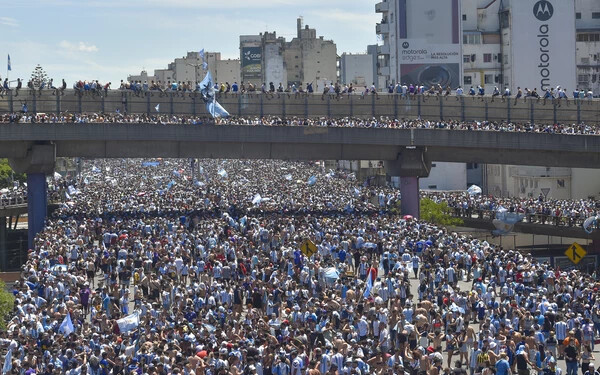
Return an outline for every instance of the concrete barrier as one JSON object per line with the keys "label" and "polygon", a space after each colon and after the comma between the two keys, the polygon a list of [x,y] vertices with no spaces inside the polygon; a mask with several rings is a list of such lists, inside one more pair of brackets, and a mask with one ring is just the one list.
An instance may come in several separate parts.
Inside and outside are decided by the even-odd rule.
{"label": "concrete barrier", "polygon": [[[452,96],[446,98],[424,97],[405,98],[392,94],[384,94],[364,96],[360,94],[338,98],[319,94],[306,95],[268,94],[253,93],[241,95],[221,94],[218,100],[232,115],[247,116],[316,117],[353,117],[368,118],[381,116],[402,119],[422,118],[433,121],[446,120],[469,121],[509,121],[521,123],[533,122],[543,124],[584,122],[590,124],[597,124],[600,119],[600,100],[552,101],[521,99],[515,102],[514,98],[503,102],[497,98],[493,101],[491,97],[487,97],[483,100],[469,97],[459,98]],[[158,92],[136,95],[129,91],[112,90],[105,96],[87,94],[80,96],[72,90],[65,90],[64,96],[54,96],[50,90],[43,91],[41,95],[34,95],[30,90],[21,90],[18,97],[12,92],[0,99],[0,114],[19,111],[25,103],[31,112],[59,113],[63,112],[78,113],[125,113],[168,114],[208,116],[203,101],[197,94],[184,93],[167,93],[162,95]]]}

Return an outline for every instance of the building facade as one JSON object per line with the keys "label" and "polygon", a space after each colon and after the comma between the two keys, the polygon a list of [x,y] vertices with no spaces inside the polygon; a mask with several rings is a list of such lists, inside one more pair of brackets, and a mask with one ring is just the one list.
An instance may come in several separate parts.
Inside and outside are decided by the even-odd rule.
{"label": "building facade", "polygon": [[374,60],[372,55],[366,54],[351,54],[343,53],[340,57],[340,83],[350,85],[351,83],[355,87],[361,88],[364,86],[371,86],[375,81],[373,74],[373,66]]}
{"label": "building facade", "polygon": [[[490,93],[496,85],[500,90],[507,85],[515,92],[518,86],[541,89],[546,86],[555,87],[559,85],[571,91],[576,88],[593,91],[596,96],[600,96],[600,2],[596,0],[460,0],[460,15],[462,34],[462,86],[467,88],[482,85]],[[377,66],[379,81],[383,81],[385,85],[397,82],[403,78],[399,69],[403,49],[401,44],[403,33],[411,33],[411,23],[427,22],[432,13],[410,10],[415,3],[426,4],[416,0],[385,0],[375,5],[375,11],[382,14],[382,20],[375,28],[383,43],[379,46]],[[403,19],[407,14],[411,16],[404,26],[398,19]],[[448,22],[454,18],[452,13],[446,17]],[[533,52],[537,60],[531,58]]]}
{"label": "building facade", "polygon": [[[153,76],[148,76],[146,71],[142,71],[140,75],[132,75],[128,76],[128,81],[145,81],[149,82],[153,81],[168,82],[190,82],[194,83],[199,82],[203,79],[206,73],[203,68],[199,52],[189,52],[184,56],[176,59],[168,65],[166,69],[156,69]],[[213,76],[215,82],[226,83],[240,82],[240,60],[234,59],[222,60],[220,52],[205,52],[204,58],[209,70]]]}

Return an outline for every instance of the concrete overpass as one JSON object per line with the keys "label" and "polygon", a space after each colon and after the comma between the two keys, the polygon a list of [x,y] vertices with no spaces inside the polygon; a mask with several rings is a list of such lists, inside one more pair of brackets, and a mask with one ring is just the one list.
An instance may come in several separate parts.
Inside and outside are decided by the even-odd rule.
{"label": "concrete overpass", "polygon": [[[256,92],[241,95],[227,94],[219,95],[219,103],[233,115],[248,116],[315,117],[319,116],[336,117],[360,117],[365,118],[383,116],[400,119],[422,118],[428,120],[484,121],[498,121],[545,124],[562,123],[580,123],[597,124],[600,120],[600,100],[590,100],[586,99],[565,101],[519,100],[515,103],[513,98],[504,102],[487,97],[483,100],[463,97],[458,100],[453,96],[439,100],[434,97],[418,96],[410,98],[404,98],[400,95],[380,93],[376,98],[374,95],[363,97],[359,94],[339,97],[318,94],[280,95],[261,94]],[[159,104],[160,114],[172,114],[194,116],[209,116],[202,101],[197,93],[176,93],[168,92],[162,96],[159,92],[149,92],[136,95],[130,91],[120,90],[111,90],[101,95],[78,95],[72,90],[65,90],[65,95],[53,96],[52,90],[34,91],[22,89],[17,97],[13,89],[0,100],[0,114],[19,111],[25,103],[30,112],[41,112],[55,114],[64,112],[75,113],[122,113],[157,114],[155,107]]]}
{"label": "concrete overpass", "polygon": [[[273,126],[116,124],[10,124],[0,125],[0,157],[26,161],[33,157],[42,160],[33,160],[33,164],[46,164],[56,157],[117,158],[149,158],[153,157],[182,158],[277,159],[296,160],[376,160],[397,161],[400,155],[416,149],[421,154],[425,164],[429,161],[465,162],[586,168],[600,168],[600,136],[570,135],[430,129],[379,129],[357,128]],[[35,151],[43,150],[44,154],[37,155]]]}

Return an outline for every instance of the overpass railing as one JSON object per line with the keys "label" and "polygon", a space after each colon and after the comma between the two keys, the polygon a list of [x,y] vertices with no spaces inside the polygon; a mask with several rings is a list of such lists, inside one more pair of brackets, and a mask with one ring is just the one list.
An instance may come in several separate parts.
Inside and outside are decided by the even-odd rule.
{"label": "overpass railing", "polygon": [[[550,214],[538,213],[525,213],[525,218],[522,222],[533,224],[551,225],[555,226],[572,227],[581,227],[587,216],[582,216],[578,214],[574,216],[568,215],[562,215],[558,216]],[[495,217],[496,211],[483,209],[469,208],[450,207],[453,216],[459,218],[473,218],[485,220],[493,220]],[[596,229],[600,229],[600,225],[598,225]]]}
{"label": "overpass railing", "polygon": [[[428,120],[489,121],[548,124],[561,123],[583,123],[594,124],[600,122],[600,99],[559,99],[511,98],[504,101],[490,96],[473,98],[464,96],[441,97],[424,95],[404,96],[400,94],[340,95],[269,93],[263,94],[255,92],[242,94],[221,93],[218,100],[231,115],[242,116],[321,117],[361,117],[420,118]],[[57,91],[55,96],[52,90],[35,91],[31,90],[20,90],[17,97],[16,90],[12,90],[0,100],[0,115],[25,110],[36,113],[129,113],[198,116],[209,116],[198,92],[133,92],[126,90],[110,90],[106,92],[77,92],[73,90],[65,90],[64,95]]]}

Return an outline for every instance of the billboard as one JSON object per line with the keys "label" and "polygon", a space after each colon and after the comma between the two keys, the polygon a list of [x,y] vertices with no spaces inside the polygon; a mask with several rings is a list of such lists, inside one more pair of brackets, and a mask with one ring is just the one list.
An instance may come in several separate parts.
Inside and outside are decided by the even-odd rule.
{"label": "billboard", "polygon": [[247,78],[261,78],[262,74],[262,51],[261,47],[242,47],[241,65],[242,69],[242,77]]}
{"label": "billboard", "polygon": [[455,88],[462,84],[462,57],[461,12],[459,0],[399,0],[399,26],[397,43],[398,47],[397,62],[399,69],[400,84],[418,84],[427,87],[440,85],[444,87],[449,86]]}
{"label": "billboard", "polygon": [[511,2],[511,69],[513,92],[517,86],[544,90],[548,87],[560,86],[572,90],[576,88],[575,4],[573,0],[518,0]]}

